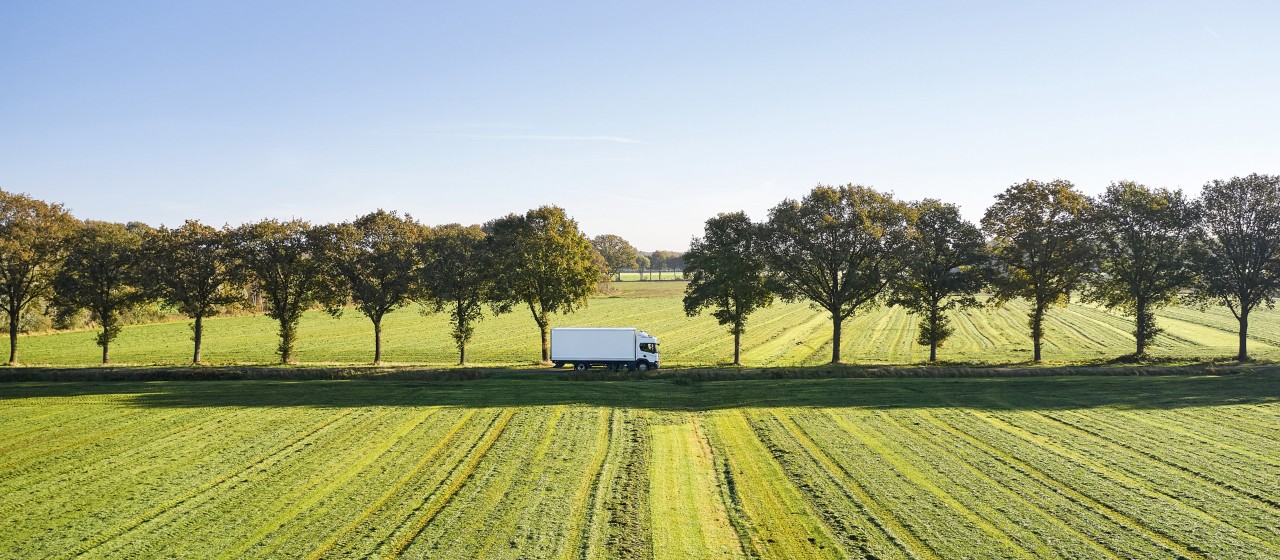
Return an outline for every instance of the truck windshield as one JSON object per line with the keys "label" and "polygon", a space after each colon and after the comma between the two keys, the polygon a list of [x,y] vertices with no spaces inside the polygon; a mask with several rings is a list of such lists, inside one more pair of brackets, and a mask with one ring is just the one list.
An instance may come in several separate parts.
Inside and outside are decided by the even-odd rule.
{"label": "truck windshield", "polygon": [[653,343],[640,343],[639,348],[642,352],[653,353],[657,354],[657,344]]}

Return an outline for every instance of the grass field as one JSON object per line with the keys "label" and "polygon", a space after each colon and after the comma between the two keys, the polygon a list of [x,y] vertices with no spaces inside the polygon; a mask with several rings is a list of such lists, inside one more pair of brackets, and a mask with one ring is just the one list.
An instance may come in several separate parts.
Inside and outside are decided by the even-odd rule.
{"label": "grass field", "polygon": [[[732,361],[732,338],[707,314],[690,318],[681,309],[683,282],[619,282],[613,294],[594,298],[585,310],[554,318],[554,326],[637,326],[659,337],[665,366],[715,365]],[[831,351],[831,324],[827,316],[803,303],[777,304],[752,315],[743,342],[742,364],[752,366],[814,365],[829,362]],[[975,363],[1018,363],[1030,360],[1031,350],[1025,303],[1014,301],[1002,307],[986,307],[955,314],[956,333],[939,352],[940,360]],[[1050,310],[1044,353],[1046,362],[1085,362],[1109,359],[1133,352],[1130,320],[1094,306],[1077,304]],[[841,351],[846,362],[881,364],[920,363],[927,358],[927,348],[916,345],[916,319],[898,308],[878,308],[848,320]],[[1155,357],[1195,360],[1236,355],[1236,322],[1227,310],[1174,307],[1161,311],[1157,323],[1167,331],[1149,351]],[[338,320],[316,310],[303,316],[295,354],[299,363],[358,364],[372,360],[372,327],[368,320],[351,309]],[[415,306],[392,313],[384,319],[384,362],[447,366],[456,362],[457,356],[445,315],[422,315]],[[276,361],[276,324],[265,316],[220,317],[205,322],[204,360],[216,364],[268,364]],[[482,320],[467,353],[470,363],[516,365],[534,363],[539,355],[538,331],[530,316],[519,311]],[[127,326],[112,347],[112,362],[123,364],[180,364],[188,362],[191,350],[189,321]],[[94,343],[95,331],[27,335],[20,338],[20,361],[34,365],[90,365],[100,362],[100,350]],[[1280,359],[1280,313],[1263,309],[1252,316],[1250,351],[1255,358]]]}
{"label": "grass field", "polygon": [[424,558],[1280,558],[1280,373],[1273,370],[1227,376],[774,380],[675,384],[663,382],[571,382],[524,374],[467,382],[316,381],[298,382],[0,383],[0,558],[266,557],[321,558],[389,556]]}

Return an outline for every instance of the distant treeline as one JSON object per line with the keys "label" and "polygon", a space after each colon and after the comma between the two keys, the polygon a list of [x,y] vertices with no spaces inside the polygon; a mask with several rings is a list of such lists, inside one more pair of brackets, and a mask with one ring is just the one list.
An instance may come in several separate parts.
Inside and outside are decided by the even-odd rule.
{"label": "distant treeline", "polygon": [[1095,200],[1065,181],[1024,181],[998,194],[978,226],[962,219],[957,206],[932,199],[905,203],[867,186],[818,186],[801,200],[783,200],[758,224],[739,211],[710,218],[687,254],[664,251],[642,254],[618,235],[585,236],[560,207],[547,206],[473,225],[425,226],[406,216],[380,210],[340,224],[268,220],[220,230],[191,220],[176,228],[76,220],[63,206],[0,190],[0,305],[10,328],[10,365],[18,362],[18,337],[25,315],[48,313],[58,324],[85,313],[96,323],[104,364],[123,319],[158,301],[193,320],[193,362],[199,362],[203,319],[243,306],[260,309],[279,323],[281,362],[289,362],[301,313],[318,305],[336,316],[352,305],[374,323],[374,363],[381,361],[381,320],[388,313],[413,302],[449,315],[461,364],[466,360],[466,345],[487,308],[498,314],[527,307],[541,333],[543,362],[549,360],[550,315],[575,311],[602,284],[628,270],[681,270],[688,280],[684,309],[691,316],[708,309],[734,336],[734,363],[738,362],[741,335],[752,312],[777,300],[805,300],[831,314],[834,363],[840,361],[841,324],[856,313],[879,304],[901,305],[920,317],[918,343],[930,347],[930,361],[952,330],[947,315],[950,310],[979,304],[976,294],[989,291],[997,304],[1018,297],[1032,304],[1028,320],[1035,361],[1040,361],[1045,314],[1077,295],[1134,317],[1137,360],[1158,333],[1153,311],[1178,300],[1226,305],[1239,321],[1239,360],[1246,361],[1249,313],[1259,305],[1272,305],[1280,287],[1280,177],[1255,174],[1207,183],[1198,199],[1128,181],[1113,184]]}
{"label": "distant treeline", "polygon": [[832,363],[840,361],[842,322],[858,312],[881,303],[902,306],[920,317],[917,343],[930,347],[930,361],[936,360],[937,348],[953,330],[947,319],[948,310],[980,304],[975,294],[990,291],[996,304],[1020,297],[1032,305],[1028,320],[1035,361],[1040,362],[1045,314],[1077,295],[1135,318],[1136,360],[1143,359],[1151,339],[1159,333],[1153,311],[1178,300],[1226,305],[1239,321],[1239,361],[1246,361],[1249,313],[1260,304],[1271,306],[1280,290],[1280,177],[1255,174],[1207,183],[1198,199],[1188,199],[1181,191],[1147,187],[1130,181],[1113,183],[1096,199],[1080,193],[1069,181],[1024,181],[998,194],[978,225],[963,220],[956,206],[931,199],[907,203],[865,186],[817,187],[801,200],[784,200],[772,209],[765,223],[754,223],[742,212],[721,214],[706,221],[704,237],[695,239],[684,257],[684,275],[690,279],[683,304],[691,316],[707,308],[734,336],[734,363],[738,362],[739,338],[751,313],[776,299],[805,300],[830,313],[833,327]]}

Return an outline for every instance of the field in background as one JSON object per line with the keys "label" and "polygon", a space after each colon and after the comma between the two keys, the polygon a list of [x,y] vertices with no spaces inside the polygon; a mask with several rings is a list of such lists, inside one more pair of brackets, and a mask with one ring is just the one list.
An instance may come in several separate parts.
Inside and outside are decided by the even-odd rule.
{"label": "field in background", "polygon": [[[554,326],[637,326],[659,337],[664,366],[714,365],[731,362],[732,338],[707,314],[686,318],[681,301],[684,282],[658,282],[614,282],[612,294],[593,298],[588,307],[574,314],[554,317]],[[743,365],[752,366],[816,365],[828,362],[831,354],[831,325],[827,316],[803,303],[777,304],[752,315],[743,342]],[[1133,352],[1132,321],[1097,306],[1075,304],[1050,311],[1043,355],[1048,362],[1076,362],[1105,360]],[[1026,323],[1027,304],[1016,301],[999,308],[987,307],[955,314],[956,333],[939,352],[940,360],[977,363],[1015,363],[1030,360],[1031,344]],[[842,353],[845,362],[888,364],[921,363],[927,358],[927,348],[916,345],[916,319],[898,308],[879,308],[846,321]],[[1199,309],[1179,307],[1162,310],[1157,323],[1167,330],[1149,351],[1155,356],[1190,360],[1234,356],[1236,349],[1236,321],[1225,308]],[[295,355],[301,363],[365,364],[372,359],[372,327],[368,320],[351,309],[339,320],[315,310],[302,319]],[[455,364],[457,356],[445,314],[422,315],[415,305],[388,315],[384,320],[384,358],[387,363]],[[262,315],[208,319],[203,353],[207,363],[275,363],[276,324]],[[526,310],[518,308],[515,312],[482,320],[468,349],[468,362],[489,365],[531,364],[539,357],[538,330]],[[114,364],[180,364],[188,362],[191,350],[189,321],[127,326],[110,349]],[[95,331],[27,335],[20,338],[20,361],[35,365],[90,365],[100,362],[100,350],[94,343]],[[1263,309],[1252,315],[1250,351],[1255,358],[1280,359],[1280,313]]]}
{"label": "field in background", "polygon": [[688,386],[659,382],[576,382],[527,377],[460,382],[318,381],[304,382],[0,383],[0,558],[242,557],[624,558],[643,557],[981,558],[1120,557],[1244,558],[1280,557],[1280,426],[1280,374],[1257,372],[1230,376],[982,379],[850,379],[710,382]]}

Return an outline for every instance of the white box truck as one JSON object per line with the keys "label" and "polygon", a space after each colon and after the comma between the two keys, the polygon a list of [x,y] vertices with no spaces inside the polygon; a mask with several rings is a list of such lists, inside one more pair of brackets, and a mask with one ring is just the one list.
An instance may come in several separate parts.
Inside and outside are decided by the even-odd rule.
{"label": "white box truck", "polygon": [[558,368],[567,364],[580,371],[597,365],[609,368],[615,371],[625,368],[631,371],[655,369],[659,367],[658,340],[647,333],[634,328],[575,328],[551,328],[550,351],[552,364]]}

